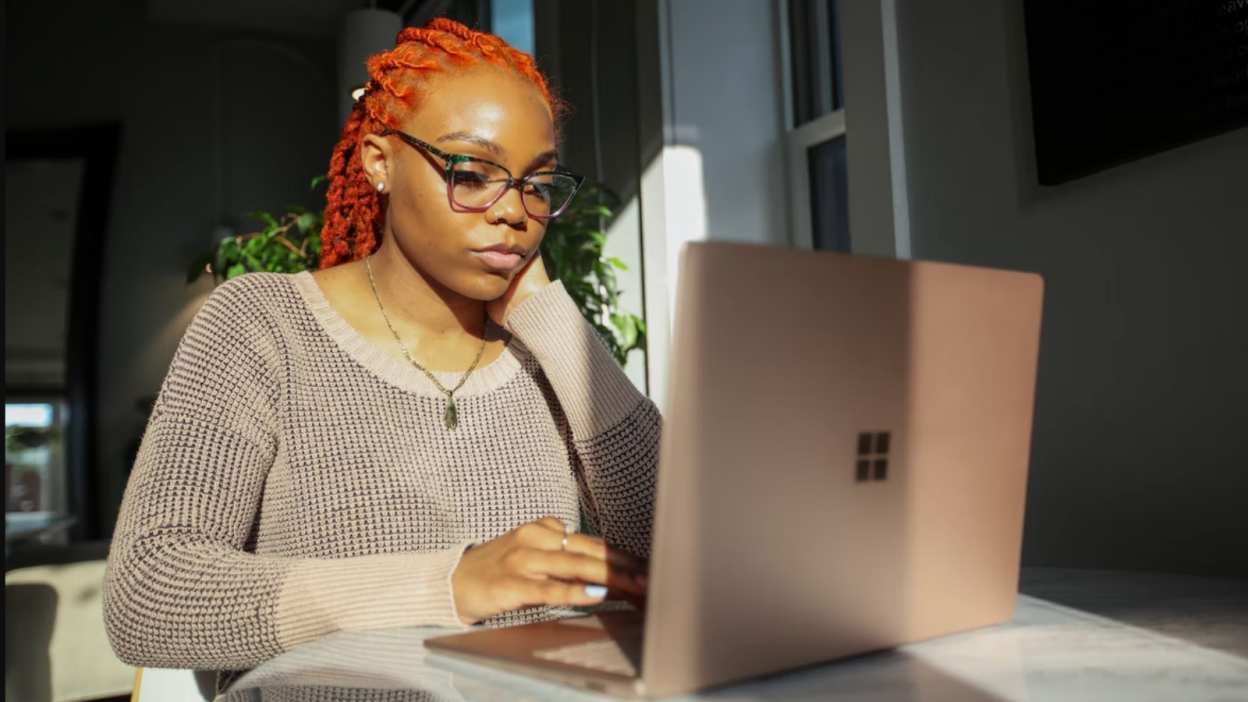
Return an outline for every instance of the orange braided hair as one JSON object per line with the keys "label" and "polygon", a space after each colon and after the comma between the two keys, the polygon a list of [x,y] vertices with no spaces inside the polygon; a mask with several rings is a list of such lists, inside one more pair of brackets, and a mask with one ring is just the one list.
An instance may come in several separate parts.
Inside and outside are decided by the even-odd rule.
{"label": "orange braided hair", "polygon": [[358,153],[361,140],[365,135],[401,128],[404,117],[419,108],[427,77],[459,73],[486,67],[504,70],[529,81],[536,87],[557,121],[567,107],[553,95],[545,77],[538,71],[532,56],[516,50],[494,35],[470,29],[455,21],[439,17],[420,28],[408,27],[399,32],[394,50],[370,57],[367,64],[370,77],[364,95],[355,103],[331,158],[325,222],[322,232],[321,269],[328,268],[349,260],[361,260],[376,250],[384,230],[384,214],[381,210],[379,194],[368,184]]}

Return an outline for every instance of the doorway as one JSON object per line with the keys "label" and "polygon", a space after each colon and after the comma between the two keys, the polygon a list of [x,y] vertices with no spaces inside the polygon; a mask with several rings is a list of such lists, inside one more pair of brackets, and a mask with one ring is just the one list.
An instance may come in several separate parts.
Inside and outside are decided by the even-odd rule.
{"label": "doorway", "polygon": [[99,519],[95,448],[97,330],[101,267],[107,238],[107,222],[120,129],[116,123],[77,129],[6,134],[5,276],[6,332],[6,515],[13,513],[17,521],[45,518],[63,524],[71,516],[73,540],[95,540],[106,535]]}

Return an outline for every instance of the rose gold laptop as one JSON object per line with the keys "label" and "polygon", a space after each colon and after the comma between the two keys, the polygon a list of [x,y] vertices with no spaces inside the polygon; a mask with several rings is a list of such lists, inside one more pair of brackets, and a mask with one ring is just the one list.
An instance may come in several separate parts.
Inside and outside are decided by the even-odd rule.
{"label": "rose gold laptop", "polygon": [[1041,317],[1042,281],[1037,275],[934,263],[910,262],[734,244],[689,243],[682,254],[669,401],[665,417],[647,610],[467,633],[428,640],[429,649],[618,696],[652,698],[687,692],[998,623],[1011,618],[1015,606]]}

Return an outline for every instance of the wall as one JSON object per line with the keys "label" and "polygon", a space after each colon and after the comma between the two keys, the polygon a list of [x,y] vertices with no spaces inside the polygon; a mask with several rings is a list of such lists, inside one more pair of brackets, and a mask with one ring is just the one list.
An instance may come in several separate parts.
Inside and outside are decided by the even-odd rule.
{"label": "wall", "polygon": [[1248,372],[1248,229],[1243,218],[1248,129],[1226,134],[1054,188],[1035,185],[1020,0],[952,0],[940,3],[907,1],[897,11],[913,257],[1035,271],[1046,276],[1047,292],[1024,548],[1025,564],[1248,575]]}
{"label": "wall", "polygon": [[6,54],[24,59],[6,64],[6,130],[47,129],[121,120],[123,132],[112,202],[100,299],[99,376],[97,422],[104,525],[111,531],[126,476],[126,446],[144,419],[135,402],[157,391],[183,331],[211,286],[206,281],[189,288],[185,283],[186,269],[197,253],[210,245],[215,226],[225,223],[245,232],[255,225],[242,214],[255,210],[281,211],[288,203],[314,205],[308,186],[311,176],[325,172],[336,133],[333,44],[304,38],[276,40],[266,36],[149,24],[143,2],[101,3],[71,0],[64,3],[16,3],[6,9]]}
{"label": "wall", "polygon": [[35,163],[6,161],[5,182],[5,388],[61,388],[65,382],[71,260],[84,162],[79,159]]}
{"label": "wall", "polygon": [[684,241],[710,239],[726,241],[785,244],[788,239],[783,143],[783,110],[777,14],[772,3],[753,0],[636,0],[638,122],[641,148],[640,211],[646,316],[650,340],[648,370],[650,396],[660,408],[665,406],[671,323],[675,297],[679,248]]}
{"label": "wall", "polygon": [[662,407],[665,399],[670,317],[674,303],[676,255],[683,241],[704,239],[781,244],[788,243],[787,205],[781,136],[783,132],[777,17],[772,3],[753,0],[639,0],[604,3],[575,3],[536,0],[536,52],[539,63],[574,109],[563,124],[563,162],[619,193],[624,205],[609,227],[607,253],[623,260],[631,269],[621,276],[622,306],[647,318],[650,352],[631,356],[626,371]]}
{"label": "wall", "polygon": [[839,3],[844,88],[850,236],[852,253],[863,255],[906,258],[911,257],[909,219],[910,213],[906,188],[904,129],[897,46],[896,0],[868,0]]}
{"label": "wall", "polygon": [[[1248,131],[1223,135],[1052,189],[1035,185],[1021,0],[953,0],[943,3],[882,0],[843,4],[852,227],[865,252],[949,261],[1041,272],[1048,283],[1024,550],[1025,564],[1243,575],[1248,567],[1248,518],[1242,505],[1248,492],[1248,375],[1240,371],[1248,352],[1248,240],[1242,217],[1244,163],[1248,163]],[[647,317],[651,324],[650,391],[662,406],[667,360],[666,337],[675,246],[683,237],[785,243],[782,149],[784,123],[774,2],[636,0],[641,210]]]}
{"label": "wall", "polygon": [[[572,108],[560,124],[561,164],[586,177],[585,187],[603,185],[621,199],[614,217],[608,221],[605,255],[621,259],[629,268],[617,274],[621,310],[644,317],[639,190],[640,173],[636,41],[633,23],[635,12],[632,2],[570,3],[557,0],[537,0],[534,4],[535,54],[539,67],[555,86],[556,92]],[[646,353],[636,348],[629,356],[624,370],[638,389],[647,390]]]}
{"label": "wall", "polygon": [[[707,239],[723,241],[788,244],[782,142],[783,112],[777,17],[773,3],[754,0],[671,0],[666,3],[669,46],[671,146],[688,147],[700,153]],[[696,206],[685,201],[667,204],[673,209]]]}

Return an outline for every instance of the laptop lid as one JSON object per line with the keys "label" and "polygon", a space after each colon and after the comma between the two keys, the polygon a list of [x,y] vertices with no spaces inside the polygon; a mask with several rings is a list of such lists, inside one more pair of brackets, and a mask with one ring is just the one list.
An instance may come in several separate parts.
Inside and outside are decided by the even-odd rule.
{"label": "laptop lid", "polygon": [[647,695],[660,697],[1005,621],[1012,615],[1016,593],[1040,326],[1042,281],[1034,274],[726,243],[689,243],[682,252],[668,407],[665,416],[642,671]]}

